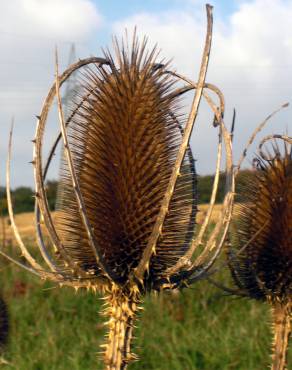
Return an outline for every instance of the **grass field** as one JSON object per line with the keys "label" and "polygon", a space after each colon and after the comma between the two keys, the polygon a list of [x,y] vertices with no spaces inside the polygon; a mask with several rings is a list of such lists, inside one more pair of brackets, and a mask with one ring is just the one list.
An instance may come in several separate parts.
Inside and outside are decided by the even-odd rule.
{"label": "grass field", "polygon": [[[220,291],[205,282],[201,282],[177,294],[166,294],[146,297],[145,303],[136,332],[135,353],[139,355],[140,361],[131,365],[128,369],[183,370],[205,369],[210,370],[232,369],[241,370],[261,370],[269,367],[271,341],[269,308],[264,304],[236,298],[224,297]],[[97,355],[104,333],[103,318],[98,314],[102,304],[99,296],[81,291],[76,294],[71,288],[59,288],[48,282],[43,283],[34,277],[1,259],[1,281],[2,293],[9,307],[10,314],[11,330],[9,342],[0,362],[3,369],[28,370],[78,370],[103,369],[102,364]],[[290,350],[289,359],[290,367],[292,364],[292,350]],[[221,272],[222,278],[226,278],[228,272]]]}
{"label": "grass field", "polygon": [[[19,229],[21,235],[27,240],[31,242],[34,240],[35,229],[34,222],[34,214],[29,212],[27,213],[20,213],[15,216],[15,221]],[[5,216],[4,220],[4,224],[5,230],[3,228],[3,222],[1,222],[0,227],[0,243],[3,238],[3,232],[4,230],[5,235],[5,239],[13,241],[13,236],[11,227],[9,225],[9,218]],[[197,217],[197,222],[200,224],[203,220],[206,214],[208,206],[204,204],[205,205],[199,205],[199,211]],[[221,208],[221,204],[215,204],[211,220],[215,223],[218,219]],[[52,212],[53,217],[54,219],[54,212]]]}

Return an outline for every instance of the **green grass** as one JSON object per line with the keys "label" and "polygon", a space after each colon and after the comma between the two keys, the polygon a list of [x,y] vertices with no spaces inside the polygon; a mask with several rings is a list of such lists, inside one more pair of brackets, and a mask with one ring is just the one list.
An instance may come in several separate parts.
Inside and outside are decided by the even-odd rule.
{"label": "green grass", "polygon": [[[216,289],[204,282],[200,282],[178,294],[164,294],[157,297],[153,296],[147,297],[144,305],[145,309],[141,315],[136,332],[135,353],[139,355],[140,361],[131,365],[128,369],[183,370],[207,369],[212,370],[230,369],[259,370],[267,368],[270,360],[270,344],[271,340],[269,307],[263,304],[240,299],[225,297]],[[11,331],[9,341],[2,358],[9,363],[0,365],[2,369],[31,370],[76,370],[103,369],[102,362],[97,356],[99,345],[103,340],[104,330],[99,312],[102,305],[100,298],[92,293],[83,292],[75,293],[71,288],[57,288],[51,283],[43,283],[34,277],[14,266],[5,265],[1,270],[2,292],[10,310]],[[292,364],[291,349],[288,361]]]}

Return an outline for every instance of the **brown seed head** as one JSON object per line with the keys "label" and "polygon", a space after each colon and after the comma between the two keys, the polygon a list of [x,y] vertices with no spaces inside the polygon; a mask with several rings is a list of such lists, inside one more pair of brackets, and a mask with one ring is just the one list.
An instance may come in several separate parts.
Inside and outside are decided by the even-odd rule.
{"label": "brown seed head", "polygon": [[[90,224],[99,249],[105,262],[114,273],[119,276],[121,282],[127,281],[130,273],[138,265],[158,215],[163,197],[166,191],[181,139],[181,127],[184,122],[178,108],[178,99],[174,93],[176,79],[165,72],[165,68],[155,64],[156,49],[147,54],[145,50],[146,42],[139,45],[135,37],[131,52],[127,52],[124,46],[120,51],[119,44],[115,44],[116,53],[115,58],[108,52],[104,53],[109,65],[99,68],[87,68],[82,77],[83,94],[88,95],[70,123],[68,133],[75,168]],[[156,249],[155,254],[150,263],[148,278],[154,280],[166,269],[174,264],[185,251],[194,230],[196,190],[194,165],[189,149],[184,161]],[[78,206],[73,190],[71,177],[65,160],[62,166],[60,183],[61,195],[56,222],[56,228],[66,249],[80,266],[98,276],[100,272],[91,248],[79,213]],[[80,100],[76,99],[75,110]]]}
{"label": "brown seed head", "polygon": [[248,295],[254,298],[285,302],[291,298],[292,288],[292,151],[286,144],[284,154],[280,153],[278,147],[274,144],[272,157],[269,161],[267,157],[258,159],[258,164],[254,180],[244,186],[245,203],[240,207],[238,218],[235,222],[237,227],[237,232],[232,237],[233,245],[239,250],[244,245],[262,228],[261,232],[235,260],[231,260],[231,268],[235,282],[242,289],[246,290]]}

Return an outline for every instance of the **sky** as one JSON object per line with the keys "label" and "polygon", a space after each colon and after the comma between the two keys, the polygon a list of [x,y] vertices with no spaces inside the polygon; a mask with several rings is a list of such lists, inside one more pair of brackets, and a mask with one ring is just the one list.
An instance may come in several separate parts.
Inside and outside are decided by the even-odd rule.
{"label": "sky", "polygon": [[[32,143],[36,122],[35,115],[40,113],[42,103],[54,79],[54,47],[58,47],[61,72],[68,65],[71,45],[75,44],[77,58],[102,55],[101,47],[111,47],[112,34],[122,37],[126,28],[131,32],[136,25],[139,36],[148,35],[150,46],[157,44],[164,59],[170,60],[173,69],[192,79],[197,80],[205,37],[206,25],[205,3],[200,0],[125,0],[121,1],[103,0],[1,0],[0,5],[0,185],[4,185],[7,145],[11,120],[14,116],[13,158],[12,165],[12,187],[23,185],[33,186],[32,166],[28,162],[32,160]],[[230,126],[233,108],[236,108],[236,124],[234,144],[234,158],[236,162],[254,128],[270,113],[284,103],[291,101],[292,93],[292,0],[249,0],[221,1],[213,1],[214,26],[211,56],[206,81],[217,85],[225,95],[226,105],[226,126]],[[191,142],[198,172],[203,174],[214,173],[217,132],[212,126],[212,115],[203,101]],[[262,135],[291,132],[292,108],[288,107],[270,122]],[[53,137],[57,123],[53,121],[47,132],[48,143]],[[57,163],[50,173],[51,178],[57,178]],[[251,154],[256,150],[253,146]]]}

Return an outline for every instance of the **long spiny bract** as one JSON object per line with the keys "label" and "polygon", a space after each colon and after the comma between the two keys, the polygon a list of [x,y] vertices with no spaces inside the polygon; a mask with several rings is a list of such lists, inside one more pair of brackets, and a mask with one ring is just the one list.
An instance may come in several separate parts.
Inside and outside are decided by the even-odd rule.
{"label": "long spiny bract", "polygon": [[[272,370],[281,370],[285,368],[288,341],[291,329],[292,273],[292,151],[285,142],[284,154],[281,154],[276,144],[273,145],[273,153],[269,154],[270,159],[265,156],[256,160],[258,164],[253,181],[246,184],[242,192],[245,196],[245,203],[241,205],[235,218],[236,232],[232,236],[232,245],[230,263],[231,271],[236,284],[248,297],[268,301],[273,306],[274,330],[273,361]],[[261,229],[258,234],[239,255],[235,256],[235,251],[240,249]]]}

